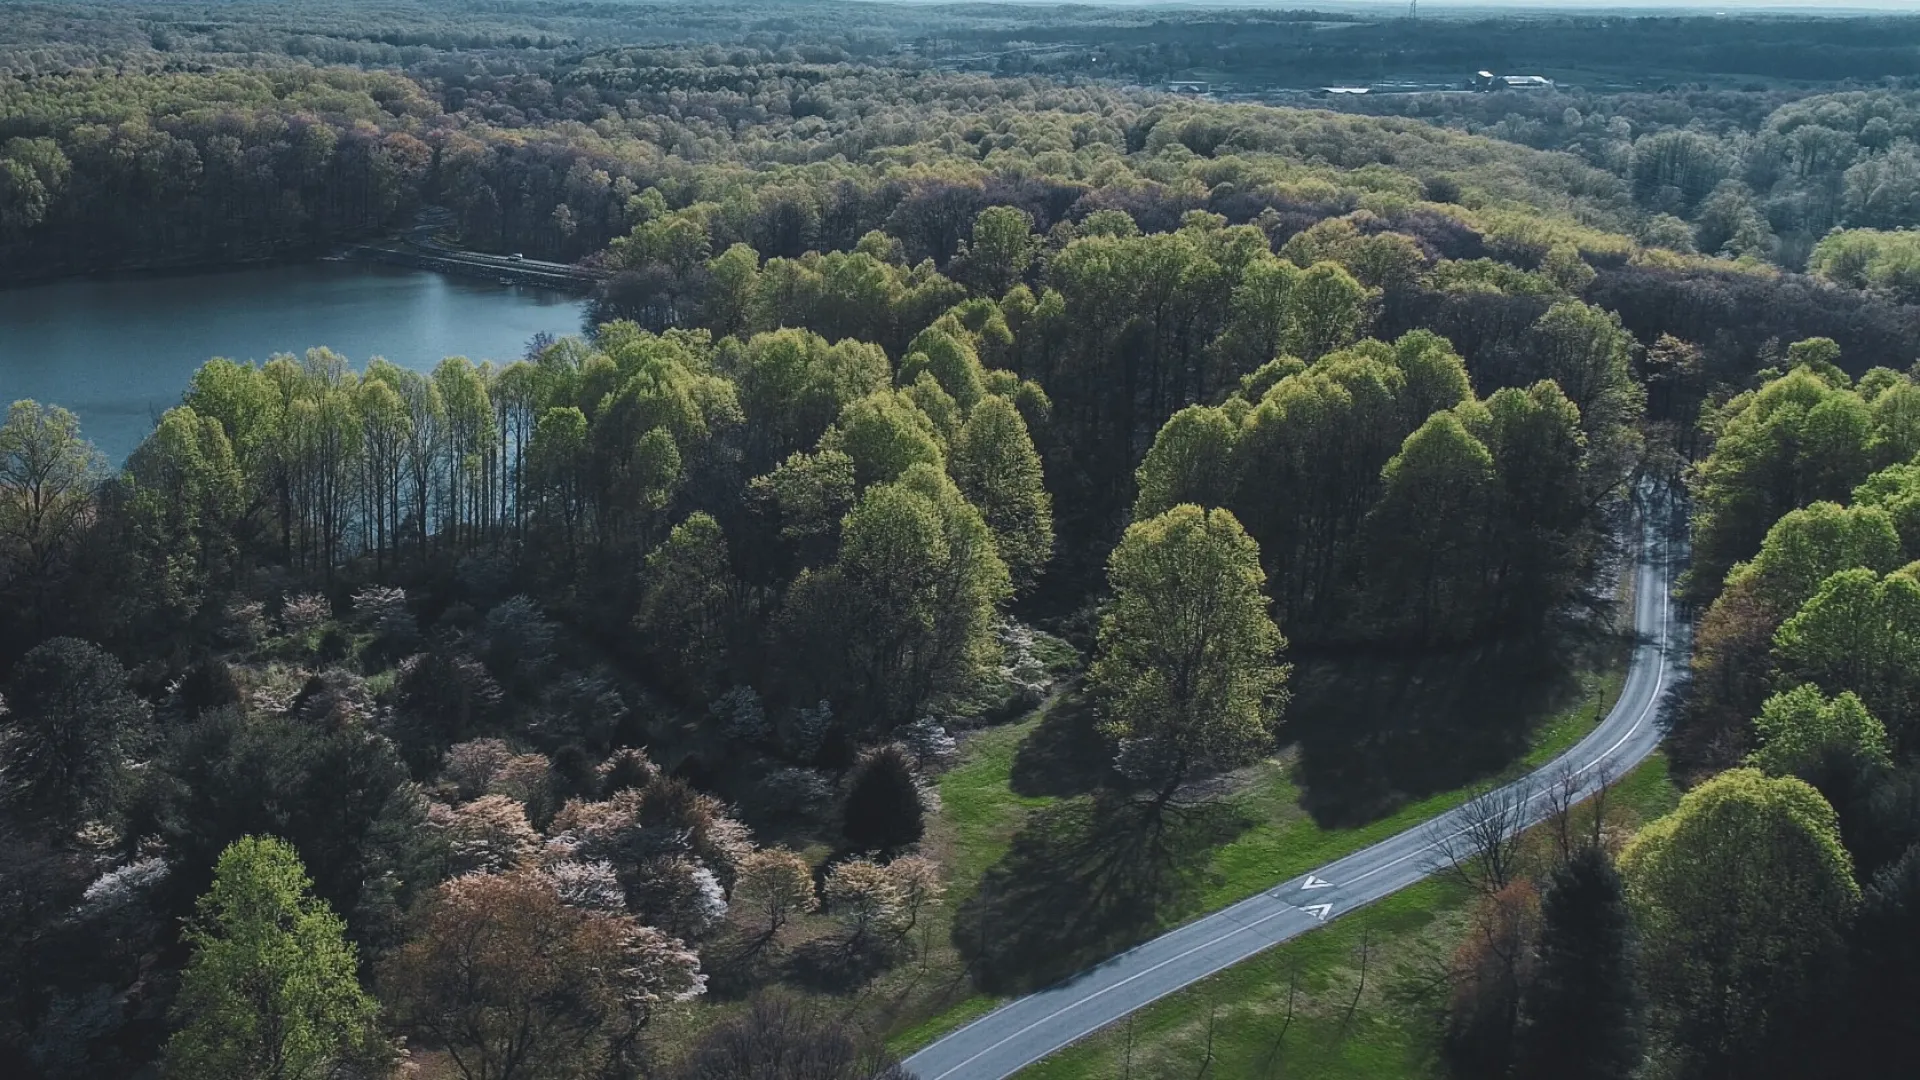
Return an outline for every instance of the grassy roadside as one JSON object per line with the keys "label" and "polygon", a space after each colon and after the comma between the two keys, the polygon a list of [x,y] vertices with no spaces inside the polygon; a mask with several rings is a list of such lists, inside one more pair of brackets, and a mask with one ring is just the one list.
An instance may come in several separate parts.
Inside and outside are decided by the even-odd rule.
{"label": "grassy roadside", "polygon": [[[1591,669],[1577,673],[1578,687],[1563,707],[1534,726],[1527,753],[1501,775],[1409,802],[1382,818],[1351,828],[1325,828],[1304,810],[1297,758],[1288,753],[1241,771],[1224,799],[1250,825],[1208,853],[1198,887],[1157,913],[1161,926],[1172,926],[1421,823],[1499,782],[1537,767],[1576,743],[1591,728],[1596,707],[1610,707],[1624,685],[1628,649],[1607,650]],[[961,764],[940,778],[941,811],[929,834],[949,872],[949,913],[958,910],[975,891],[982,874],[1002,858],[1031,811],[1055,803],[1052,797],[1018,795],[1011,780],[1020,746],[1044,721],[1045,710],[1023,722],[974,735],[966,744]],[[894,1011],[897,1023],[887,1042],[895,1052],[905,1054],[987,1012],[999,1002],[994,996],[963,991],[961,960],[944,939],[934,946],[950,992],[915,1019],[911,1008]]]}
{"label": "grassy roadside", "polygon": [[[1295,1080],[1406,1080],[1434,1074],[1433,1031],[1443,997],[1435,977],[1465,930],[1469,897],[1462,886],[1447,879],[1430,879],[1298,939],[1275,948],[1175,994],[1019,1073],[1022,1080],[1088,1080],[1117,1077],[1284,1077]],[[1609,815],[1630,830],[1671,809],[1678,799],[1663,755],[1656,755],[1624,778],[1611,795]]]}

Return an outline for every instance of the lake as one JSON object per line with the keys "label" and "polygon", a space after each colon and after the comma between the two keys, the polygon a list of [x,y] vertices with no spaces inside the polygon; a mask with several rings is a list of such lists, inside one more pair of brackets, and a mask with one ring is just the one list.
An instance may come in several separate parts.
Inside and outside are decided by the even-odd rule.
{"label": "lake", "polygon": [[359,368],[374,356],[424,371],[446,356],[463,355],[474,361],[517,359],[535,334],[571,335],[582,330],[586,301],[574,295],[386,265],[323,261],[181,274],[112,276],[0,289],[0,408],[22,397],[64,406],[79,415],[84,433],[117,465],[139,443],[160,413],[178,402],[192,373],[211,356],[263,361],[273,354],[324,345],[346,356]]}

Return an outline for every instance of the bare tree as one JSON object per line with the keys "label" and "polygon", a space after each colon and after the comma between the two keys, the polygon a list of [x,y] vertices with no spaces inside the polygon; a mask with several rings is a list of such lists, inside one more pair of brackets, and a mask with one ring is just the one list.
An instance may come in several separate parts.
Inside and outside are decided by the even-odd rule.
{"label": "bare tree", "polygon": [[[1604,760],[1587,767],[1585,776],[1569,762],[1562,762],[1544,785],[1538,796],[1545,804],[1547,817],[1560,863],[1568,862],[1576,852],[1588,846],[1600,846],[1603,840],[1609,794],[1615,778],[1612,763]],[[1574,811],[1584,802],[1589,804],[1589,813],[1583,818]]]}
{"label": "bare tree", "polygon": [[1428,827],[1436,870],[1450,874],[1481,896],[1498,894],[1517,877],[1522,834],[1535,792],[1533,785],[1524,781],[1487,791],[1464,804],[1456,814],[1444,816]]}
{"label": "bare tree", "polygon": [[1570,859],[1576,845],[1575,833],[1578,828],[1573,812],[1579,801],[1580,776],[1570,761],[1562,760],[1555,769],[1553,775],[1544,782],[1540,796],[1546,808],[1546,821],[1554,839],[1559,861],[1564,862]]}

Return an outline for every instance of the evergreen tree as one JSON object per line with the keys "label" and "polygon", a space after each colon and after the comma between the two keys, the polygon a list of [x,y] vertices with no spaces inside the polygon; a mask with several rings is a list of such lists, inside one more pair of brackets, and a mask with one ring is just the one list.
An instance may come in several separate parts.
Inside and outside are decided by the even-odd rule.
{"label": "evergreen tree", "polygon": [[1518,1069],[1520,1080],[1623,1080],[1631,1075],[1642,1057],[1641,1002],[1634,971],[1635,951],[1634,929],[1622,880],[1603,849],[1589,845],[1556,870],[1542,899],[1542,927],[1531,994],[1526,1002]]}
{"label": "evergreen tree", "polygon": [[17,664],[0,710],[0,799],[18,815],[69,831],[89,817],[108,812],[122,790],[127,768],[127,755],[145,722],[145,705],[128,689],[126,672],[114,658],[93,644],[71,638],[54,638],[34,648]]}
{"label": "evergreen tree", "polygon": [[855,772],[845,808],[843,830],[848,843],[853,850],[889,853],[918,842],[924,832],[924,813],[912,766],[905,752],[896,745],[888,745],[867,755]]}

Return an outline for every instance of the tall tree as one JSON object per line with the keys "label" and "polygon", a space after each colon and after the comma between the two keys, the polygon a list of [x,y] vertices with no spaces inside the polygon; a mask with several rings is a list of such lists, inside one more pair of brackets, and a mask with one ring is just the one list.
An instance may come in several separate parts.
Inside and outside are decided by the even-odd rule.
{"label": "tall tree", "polygon": [[1436,413],[1407,439],[1400,452],[1383,468],[1381,498],[1368,516],[1368,545],[1375,554],[1368,573],[1380,591],[1377,609],[1383,624],[1419,641],[1458,640],[1477,628],[1488,568],[1486,558],[1497,481],[1491,452],[1451,412]]}
{"label": "tall tree", "polygon": [[1525,1005],[1516,1073],[1518,1080],[1627,1080],[1639,1067],[1644,1050],[1642,1000],[1636,980],[1636,933],[1621,877],[1600,845],[1587,845],[1556,869],[1542,898],[1542,921],[1532,984]]}
{"label": "tall tree", "polygon": [[1841,843],[1835,813],[1816,790],[1796,778],[1768,778],[1756,770],[1736,768],[1688,792],[1675,811],[1646,827],[1622,853],[1621,866],[1643,936],[1643,969],[1655,1024],[1671,1046],[1671,1066],[1684,1078],[1791,1076],[1807,1064],[1806,1024],[1832,990],[1844,926],[1861,898],[1849,854]]}
{"label": "tall tree", "polygon": [[998,654],[992,631],[997,609],[1011,591],[1008,574],[982,516],[935,465],[917,464],[896,482],[872,486],[845,519],[839,553],[832,566],[802,573],[787,596],[786,622],[795,644],[793,675],[814,700],[838,688],[848,706],[844,715],[855,724],[883,732],[917,719],[929,699],[962,686]]}
{"label": "tall tree", "polygon": [[90,643],[70,638],[55,638],[36,646],[15,666],[0,713],[0,796],[11,813],[68,832],[86,820],[111,812],[124,789],[132,754],[145,733],[146,705],[128,689],[126,672],[112,656]]}
{"label": "tall tree", "polygon": [[1174,414],[1158,432],[1152,446],[1136,472],[1137,497],[1132,512],[1139,519],[1155,516],[1185,502],[1213,508],[1226,505],[1235,493],[1234,450],[1241,428],[1223,409],[1191,405]]}
{"label": "tall tree", "polygon": [[634,625],[649,637],[648,646],[681,685],[697,694],[708,689],[720,671],[734,628],[733,620],[739,605],[740,587],[732,571],[727,541],[715,519],[704,513],[695,513],[673,528],[664,542],[648,554],[642,573],[642,601]]}
{"label": "tall tree", "polygon": [[1025,211],[1009,206],[994,206],[983,210],[974,220],[971,238],[963,244],[952,271],[953,275],[981,295],[996,299],[1021,280],[1041,247],[1040,240],[1032,234],[1032,219]]}
{"label": "tall tree", "polygon": [[1339,265],[1331,262],[1320,262],[1308,268],[1292,281],[1285,300],[1288,319],[1287,345],[1290,351],[1310,361],[1354,342],[1366,328],[1372,294]]}
{"label": "tall tree", "polygon": [[949,470],[964,496],[979,510],[995,537],[996,548],[1008,568],[1015,592],[1026,591],[1036,583],[1053,551],[1052,503],[1043,481],[1041,462],[1023,418],[1009,399],[995,395],[982,398],[959,431],[952,453]]}
{"label": "tall tree", "polygon": [[1808,368],[1798,368],[1754,391],[1738,396],[1702,420],[1716,440],[1712,451],[1698,469],[1693,484],[1697,502],[1693,576],[1698,592],[1711,595],[1735,563],[1751,557],[1773,524],[1790,510],[1822,500],[1841,501],[1869,474],[1871,420],[1866,406],[1851,389],[1837,385]]}
{"label": "tall tree", "polygon": [[[74,552],[93,505],[94,490],[105,473],[104,458],[80,436],[78,419],[69,411],[24,400],[12,404],[0,429],[0,597],[15,596],[17,615],[0,616],[0,634],[12,629],[24,636],[42,634],[65,567]],[[15,628],[5,626],[18,616],[25,624]]]}
{"label": "tall tree", "polygon": [[240,550],[236,530],[245,507],[246,486],[223,426],[215,418],[199,416],[190,406],[170,409],[129,458],[112,502],[128,534],[122,578],[119,583],[137,632],[176,636],[232,578]]}
{"label": "tall tree", "polygon": [[201,900],[185,935],[195,952],[184,973],[172,1015],[184,1025],[166,1045],[166,1071],[169,1076],[193,1080],[328,1080],[349,1064],[378,1062],[377,1005],[357,982],[355,950],[344,939],[344,924],[310,893],[310,883],[292,847],[274,838],[247,837],[233,844],[221,856],[212,888]]}
{"label": "tall tree", "polygon": [[1289,670],[1277,660],[1286,643],[1268,615],[1258,548],[1230,512],[1184,504],[1129,528],[1110,558],[1108,577],[1114,597],[1099,630],[1099,653],[1088,673],[1088,687],[1102,708],[1104,730],[1121,742],[1121,768],[1155,786],[1155,807],[1163,807],[1197,768],[1235,764],[1271,746]]}

